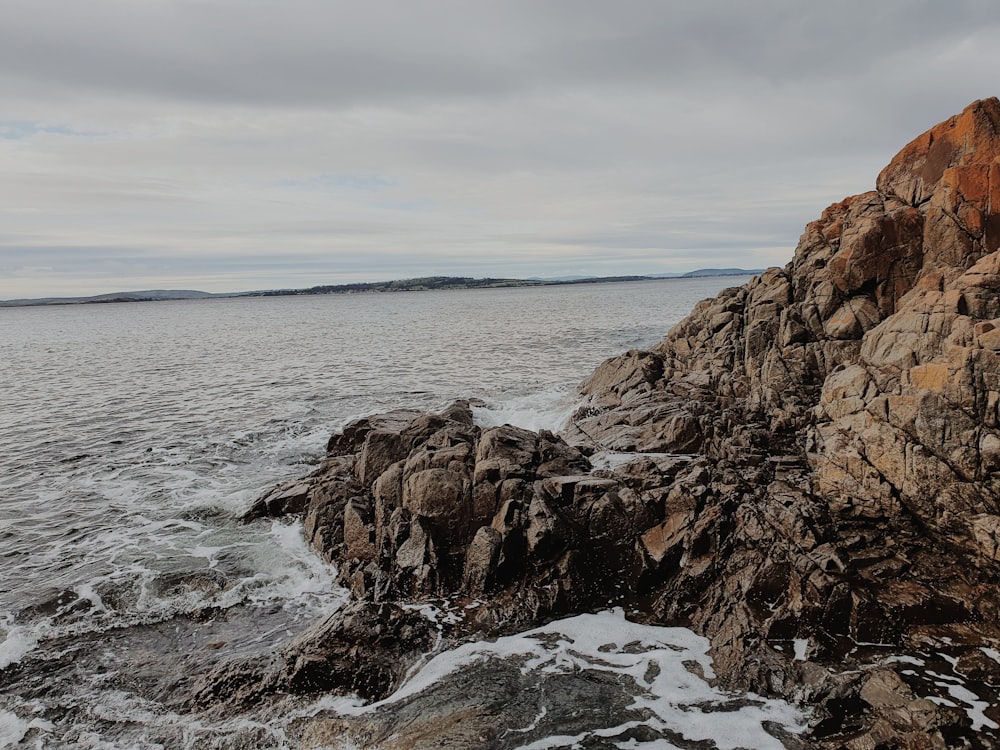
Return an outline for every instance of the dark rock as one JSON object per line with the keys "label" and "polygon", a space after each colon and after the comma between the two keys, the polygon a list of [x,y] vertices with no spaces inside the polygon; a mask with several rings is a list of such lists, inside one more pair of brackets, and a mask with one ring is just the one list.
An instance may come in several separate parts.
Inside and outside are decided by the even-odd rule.
{"label": "dark rock", "polygon": [[[560,614],[622,602],[652,621],[690,626],[711,639],[716,671],[725,686],[804,699],[816,706],[815,747],[992,747],[1000,738],[989,726],[972,731],[965,713],[917,691],[883,661],[887,654],[915,654],[932,645],[965,648],[957,663],[981,694],[996,696],[991,661],[975,654],[1000,642],[1000,167],[1000,101],[988,98],[904,147],[878,178],[877,189],[834,204],[805,229],[792,261],[701,303],[650,352],[631,351],[607,361],[580,387],[584,402],[564,438],[508,426],[479,430],[463,401],[434,416],[400,411],[361,420],[331,440],[328,462],[309,478],[305,498],[306,537],[370,608],[351,625],[339,621],[295,658],[301,679],[283,671],[278,684],[318,683],[309,648],[327,665],[321,641],[337,642],[347,630],[375,653],[394,653],[379,641],[380,603],[415,597],[485,597],[475,615],[454,630],[517,628]],[[592,474],[587,456],[599,450],[657,454]],[[392,684],[395,673],[374,671],[359,688],[375,696]]]}
{"label": "dark rock", "polygon": [[435,626],[418,612],[392,605],[354,602],[308,630],[274,655],[223,663],[213,670],[193,691],[190,701],[192,706],[248,705],[259,701],[263,696],[279,693],[308,694],[334,690],[352,693],[368,699],[378,699],[386,695],[399,684],[411,664],[433,646],[437,633]]}
{"label": "dark rock", "polygon": [[[673,733],[654,732],[647,726],[638,727],[635,735],[629,735],[628,720],[637,723],[646,717],[643,711],[634,707],[620,676],[594,671],[555,672],[545,675],[541,684],[513,664],[496,659],[461,668],[437,689],[421,693],[410,699],[380,707],[378,714],[355,719],[341,717],[302,720],[302,736],[309,746],[335,746],[347,740],[367,748],[448,748],[455,750],[474,748],[513,749],[555,736],[570,736],[585,728],[620,728],[620,734],[605,733],[618,743],[640,738],[653,743],[666,737],[678,739]],[[679,747],[697,747],[680,739]]]}
{"label": "dark rock", "polygon": [[291,514],[301,513],[306,507],[311,483],[305,480],[294,480],[279,485],[261,496],[242,517],[243,522],[247,522],[262,518],[276,518]]}

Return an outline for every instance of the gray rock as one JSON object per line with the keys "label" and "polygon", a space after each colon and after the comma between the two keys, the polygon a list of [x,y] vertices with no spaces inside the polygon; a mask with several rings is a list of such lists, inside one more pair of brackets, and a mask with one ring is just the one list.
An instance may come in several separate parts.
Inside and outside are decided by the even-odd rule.
{"label": "gray rock", "polygon": [[[727,686],[806,700],[816,707],[812,746],[830,748],[996,746],[1000,735],[988,726],[972,732],[968,718],[932,679],[917,689],[884,665],[885,656],[945,650],[973,676],[991,673],[977,655],[1000,642],[1000,221],[1000,100],[976,102],[907,145],[878,177],[878,189],[837,202],[806,227],[792,261],[701,303],[650,352],[631,351],[602,363],[580,388],[584,401],[564,439],[509,426],[479,430],[463,401],[434,416],[402,412],[363,419],[332,440],[329,462],[307,480],[305,535],[361,596],[378,601],[425,597],[485,597],[475,615],[452,628],[454,634],[520,628],[560,614],[622,603],[654,622],[687,625],[710,638],[718,678]],[[471,734],[455,733],[457,715],[430,712],[422,730],[456,742],[493,743],[478,711],[469,707]],[[600,450],[662,454],[593,473],[585,454]],[[351,631],[363,642],[379,638],[377,621]],[[977,694],[997,698],[993,684],[973,677]],[[313,674],[304,650],[303,674]]]}

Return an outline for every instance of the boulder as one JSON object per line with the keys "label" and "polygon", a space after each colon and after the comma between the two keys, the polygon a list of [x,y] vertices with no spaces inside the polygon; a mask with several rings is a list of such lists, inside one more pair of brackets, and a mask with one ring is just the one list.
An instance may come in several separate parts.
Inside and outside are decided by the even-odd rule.
{"label": "boulder", "polygon": [[261,496],[254,503],[241,517],[244,522],[248,522],[261,518],[275,518],[287,515],[301,513],[307,505],[311,483],[307,480],[293,480],[278,485]]}
{"label": "boulder", "polygon": [[353,693],[367,699],[379,699],[399,685],[410,666],[433,646],[437,632],[432,622],[418,612],[393,605],[354,602],[315,625],[279,650],[273,657],[223,663],[210,673],[194,690],[189,702],[192,707],[217,707],[221,705],[250,706],[265,696],[278,693],[311,694],[333,690]]}

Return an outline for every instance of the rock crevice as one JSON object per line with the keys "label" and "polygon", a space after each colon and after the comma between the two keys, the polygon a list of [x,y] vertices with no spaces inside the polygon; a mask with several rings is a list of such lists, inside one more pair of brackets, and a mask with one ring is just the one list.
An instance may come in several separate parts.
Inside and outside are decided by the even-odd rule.
{"label": "rock crevice", "polygon": [[[806,227],[790,263],[702,302],[651,351],[629,351],[600,365],[581,387],[582,405],[562,435],[510,427],[479,428],[464,401],[437,415],[400,411],[359,420],[331,440],[324,464],[306,480],[284,485],[259,501],[249,516],[304,513],[306,537],[361,603],[375,608],[428,599],[449,600],[462,610],[444,635],[505,632],[564,614],[622,604],[651,622],[686,625],[710,638],[717,672],[726,685],[794,698],[817,706],[808,744],[830,748],[993,746],[1000,712],[995,705],[998,664],[982,658],[1000,645],[1000,108],[996,98],[979,101],[909,143],[878,176],[875,190],[834,203]],[[977,727],[951,696],[936,694],[921,668],[903,669],[901,658],[926,665],[942,661],[989,706]],[[598,450],[637,454],[614,469],[594,470],[590,458]],[[387,691],[394,683],[384,658],[373,686]],[[306,685],[330,686],[312,661]],[[298,685],[284,666],[283,686]]]}

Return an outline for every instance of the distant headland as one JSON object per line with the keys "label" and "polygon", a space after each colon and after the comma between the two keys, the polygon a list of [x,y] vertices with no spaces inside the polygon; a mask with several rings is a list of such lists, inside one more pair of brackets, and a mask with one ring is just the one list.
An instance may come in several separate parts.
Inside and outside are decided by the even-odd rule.
{"label": "distant headland", "polygon": [[420,291],[454,289],[502,288],[620,282],[724,276],[750,276],[762,273],[763,269],[720,268],[707,268],[684,273],[672,273],[602,277],[584,276],[518,279],[509,278],[436,276],[377,282],[365,282],[314,286],[309,288],[260,290],[230,293],[211,293],[194,290],[151,290],[119,292],[83,297],[57,297],[0,301],[0,307],[114,303],[242,297],[259,297]]}

